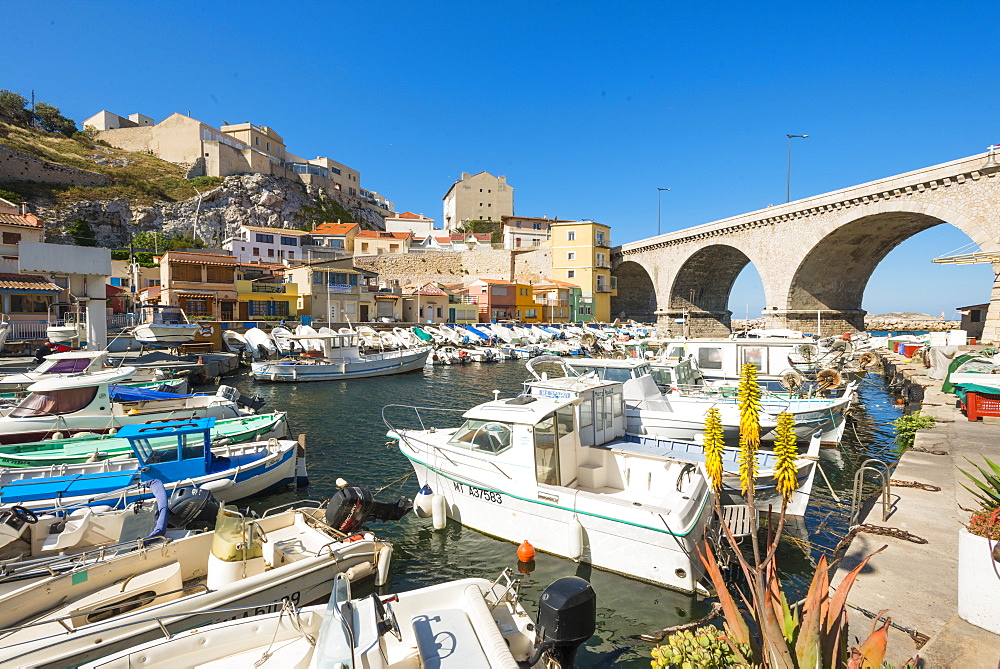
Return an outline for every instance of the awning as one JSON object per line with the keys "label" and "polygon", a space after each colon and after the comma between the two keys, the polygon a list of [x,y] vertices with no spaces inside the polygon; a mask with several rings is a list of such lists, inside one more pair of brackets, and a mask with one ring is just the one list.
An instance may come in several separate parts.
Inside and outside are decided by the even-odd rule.
{"label": "awning", "polygon": [[384,300],[393,300],[400,299],[401,295],[387,294],[377,294],[373,296],[377,300],[381,299]]}
{"label": "awning", "polygon": [[40,276],[12,274],[0,274],[0,289],[44,290],[59,291],[63,290],[61,287]]}
{"label": "awning", "polygon": [[177,293],[176,296],[184,298],[193,298],[197,299],[208,298],[214,298],[218,296],[214,293],[185,293]]}

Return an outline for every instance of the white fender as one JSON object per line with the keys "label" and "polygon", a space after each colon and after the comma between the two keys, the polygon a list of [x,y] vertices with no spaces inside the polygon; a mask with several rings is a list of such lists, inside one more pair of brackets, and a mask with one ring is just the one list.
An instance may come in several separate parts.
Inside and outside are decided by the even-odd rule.
{"label": "white fender", "polygon": [[432,510],[433,528],[440,531],[446,527],[447,521],[446,501],[443,495],[435,493],[432,497]]}
{"label": "white fender", "polygon": [[574,560],[579,560],[583,554],[583,539],[584,529],[582,525],[575,514],[568,523],[568,547],[567,556]]}
{"label": "white fender", "polygon": [[376,578],[375,582],[377,586],[381,586],[388,582],[388,573],[392,555],[393,549],[392,545],[386,545],[381,548],[378,554]]}
{"label": "white fender", "polygon": [[433,513],[432,502],[434,494],[430,487],[426,485],[418,491],[415,497],[413,505],[414,514],[421,518],[427,518],[431,517]]}

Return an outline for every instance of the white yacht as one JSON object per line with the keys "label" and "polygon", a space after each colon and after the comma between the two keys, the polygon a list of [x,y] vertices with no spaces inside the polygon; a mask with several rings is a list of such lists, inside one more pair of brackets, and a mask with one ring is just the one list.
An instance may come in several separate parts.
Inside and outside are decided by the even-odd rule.
{"label": "white yacht", "polygon": [[[67,351],[46,356],[43,362],[31,372],[8,375],[0,378],[0,391],[6,392],[23,390],[32,384],[45,379],[76,377],[121,369],[122,368],[109,366],[108,351]],[[158,373],[155,369],[138,369],[129,367],[134,371],[130,381],[148,381],[164,376],[162,372]]]}
{"label": "white yacht", "polygon": [[455,421],[455,412],[432,414],[424,409],[406,407],[407,415],[419,417],[422,429],[404,430],[386,419],[390,437],[398,440],[399,450],[410,460],[421,486],[428,485],[449,517],[476,530],[519,543],[527,538],[537,549],[592,564],[596,567],[687,592],[698,591],[703,570],[694,550],[712,517],[712,493],[700,465],[665,455],[639,451],[625,443],[625,405],[621,383],[591,378],[572,378],[559,390],[540,388],[537,395],[490,401],[461,414],[465,421],[460,427],[447,429],[428,427]]}
{"label": "white yacht", "polygon": [[45,336],[53,342],[70,344],[74,346],[85,346],[87,342],[86,319],[86,307],[79,303],[54,303],[48,307],[48,322]]}

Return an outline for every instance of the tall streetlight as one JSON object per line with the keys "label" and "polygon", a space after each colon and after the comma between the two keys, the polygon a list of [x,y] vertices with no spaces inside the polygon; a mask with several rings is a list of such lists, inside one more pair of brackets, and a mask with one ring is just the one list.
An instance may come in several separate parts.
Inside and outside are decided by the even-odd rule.
{"label": "tall streetlight", "polygon": [[657,231],[657,235],[660,235],[661,221],[661,208],[660,204],[661,200],[661,193],[664,191],[670,191],[670,188],[661,188],[657,187],[658,195],[658,216],[657,223],[658,221]]}
{"label": "tall streetlight", "polygon": [[806,138],[810,135],[800,135],[786,134],[787,140],[787,153],[788,157],[787,164],[786,193],[786,203],[790,201],[790,188],[791,142],[791,138]]}

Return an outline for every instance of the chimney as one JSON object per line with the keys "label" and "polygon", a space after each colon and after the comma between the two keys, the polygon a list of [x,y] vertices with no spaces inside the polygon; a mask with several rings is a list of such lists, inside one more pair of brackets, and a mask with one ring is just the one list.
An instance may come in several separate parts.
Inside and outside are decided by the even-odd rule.
{"label": "chimney", "polygon": [[21,215],[26,215],[30,213],[29,203],[25,202],[20,203],[18,208]]}
{"label": "chimney", "polygon": [[462,172],[461,175],[461,180],[465,180],[470,178],[471,176],[472,175],[468,172]]}
{"label": "chimney", "polygon": [[498,177],[498,182],[501,184],[506,184],[506,177],[502,175],[501,175],[499,176]]}

